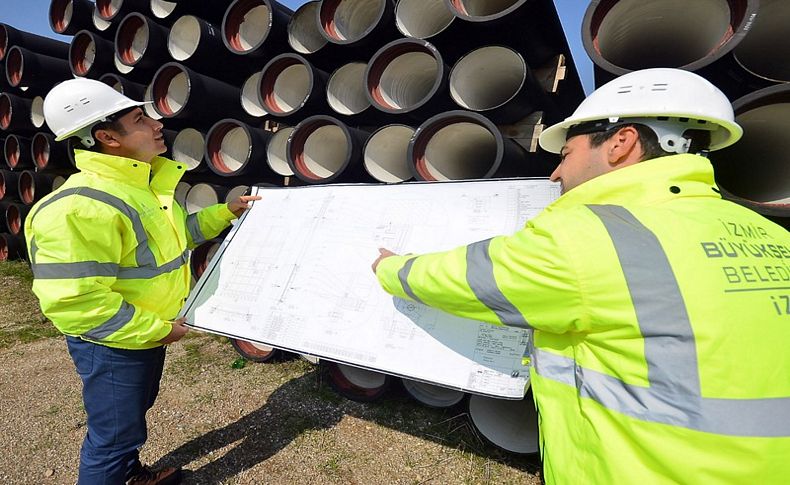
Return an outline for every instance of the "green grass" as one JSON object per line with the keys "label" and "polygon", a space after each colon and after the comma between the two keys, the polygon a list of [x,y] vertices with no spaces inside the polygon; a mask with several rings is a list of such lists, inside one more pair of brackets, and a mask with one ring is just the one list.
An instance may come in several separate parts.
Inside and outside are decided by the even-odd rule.
{"label": "green grass", "polygon": [[337,473],[340,469],[341,463],[344,459],[339,455],[334,455],[324,462],[323,466],[324,470],[332,474]]}
{"label": "green grass", "polygon": [[[198,378],[207,366],[226,366],[230,369],[231,363],[238,357],[225,337],[194,331],[188,333],[177,345],[181,345],[185,352],[177,357],[173,357],[170,363],[170,370],[182,378],[194,380]],[[243,371],[243,369],[233,371]]]}
{"label": "green grass", "polygon": [[0,294],[0,312],[5,324],[0,326],[0,349],[8,348],[20,343],[27,343],[46,338],[58,337],[60,333],[38,310],[38,303],[30,290],[33,279],[32,273],[26,262],[20,261],[5,261],[0,263],[0,287],[12,288],[12,290]]}
{"label": "green grass", "polygon": [[28,343],[42,339],[49,338],[58,337],[62,334],[48,321],[42,318],[42,321],[26,323],[22,325],[11,329],[7,329],[0,331],[0,349],[8,348],[20,343]]}
{"label": "green grass", "polygon": [[5,277],[14,277],[19,278],[26,282],[28,285],[32,285],[33,276],[27,262],[21,261],[4,261],[0,263],[0,278]]}

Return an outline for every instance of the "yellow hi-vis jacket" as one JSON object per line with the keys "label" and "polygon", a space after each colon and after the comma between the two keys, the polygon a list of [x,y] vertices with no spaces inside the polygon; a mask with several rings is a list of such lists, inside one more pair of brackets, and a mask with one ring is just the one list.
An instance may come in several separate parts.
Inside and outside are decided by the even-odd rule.
{"label": "yellow hi-vis jacket", "polygon": [[530,379],[539,413],[545,479],[549,483],[578,484],[786,484],[790,479],[790,232],[744,208],[720,198],[709,161],[696,155],[679,155],[647,161],[597,177],[564,194],[516,234],[483,241],[442,253],[384,258],[376,272],[385,290],[470,319],[534,329]]}
{"label": "yellow hi-vis jacket", "polygon": [[185,169],[184,165],[158,156],[149,164],[130,159],[76,149],[76,161],[79,173],[71,176],[64,185],[44,198],[33,207],[26,220],[25,231],[34,278],[33,290],[39,299],[42,311],[62,333],[112,347],[128,349],[145,349],[155,347],[173,329],[169,321],[175,318],[189,292],[190,274],[187,250],[219,234],[235,216],[224,204],[214,205],[188,217],[173,197],[175,188]]}

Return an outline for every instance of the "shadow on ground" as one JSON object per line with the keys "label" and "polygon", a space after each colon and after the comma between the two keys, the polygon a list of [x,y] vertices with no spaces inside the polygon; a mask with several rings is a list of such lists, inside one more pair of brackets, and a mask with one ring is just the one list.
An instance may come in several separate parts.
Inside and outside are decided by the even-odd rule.
{"label": "shadow on ground", "polygon": [[537,456],[519,456],[502,451],[484,441],[471,426],[465,410],[465,402],[452,408],[434,409],[423,407],[407,397],[401,388],[394,387],[384,399],[373,403],[363,403],[346,400],[332,390],[317,368],[308,373],[285,383],[272,393],[265,405],[232,423],[194,438],[160,459],[157,466],[183,466],[230,445],[235,445],[227,453],[192,471],[185,471],[185,483],[220,483],[268,459],[306,432],[331,428],[347,415],[387,427],[505,464],[519,470],[533,474],[541,468]]}

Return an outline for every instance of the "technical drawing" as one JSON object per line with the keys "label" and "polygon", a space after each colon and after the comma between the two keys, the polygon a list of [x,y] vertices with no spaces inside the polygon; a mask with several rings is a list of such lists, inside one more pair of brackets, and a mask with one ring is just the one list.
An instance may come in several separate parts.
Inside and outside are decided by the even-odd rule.
{"label": "technical drawing", "polygon": [[496,326],[459,318],[421,304],[389,296],[380,287],[370,267],[381,246],[402,253],[438,252],[517,230],[559,195],[558,185],[542,179],[497,180],[385,185],[338,185],[283,188],[258,188],[267,203],[254,205],[236,229],[217,262],[202,277],[184,312],[189,323],[198,329],[256,341],[328,359],[466,391],[505,398],[522,398],[528,384],[528,369],[522,361],[529,342],[529,330]]}

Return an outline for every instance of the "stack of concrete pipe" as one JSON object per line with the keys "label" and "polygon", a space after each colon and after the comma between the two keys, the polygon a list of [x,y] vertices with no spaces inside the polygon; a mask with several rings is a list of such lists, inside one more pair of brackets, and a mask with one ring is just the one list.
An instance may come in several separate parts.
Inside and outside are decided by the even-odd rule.
{"label": "stack of concrete pipe", "polygon": [[787,37],[790,21],[790,3],[784,0],[715,0],[646,2],[638,0],[592,0],[585,14],[581,35],[586,49],[594,63],[597,86],[631,70],[652,67],[677,67],[698,73],[718,86],[732,101],[738,123],[744,128],[744,138],[732,147],[710,154],[718,184],[724,197],[751,208],[790,229],[790,136],[790,44]]}
{"label": "stack of concrete pipe", "polygon": [[[0,54],[4,55],[7,81],[0,84],[0,107],[9,106],[0,119],[11,121],[1,134],[7,147],[25,147],[3,175],[3,202],[14,208],[34,201],[59,182],[53,178],[73,168],[73,146],[55,142],[41,119],[41,98],[55,84],[74,75],[99,79],[134,99],[151,101],[146,114],[163,122],[172,157],[190,167],[175,195],[189,213],[236,196],[256,184],[396,183],[414,179],[426,181],[549,175],[555,158],[539,150],[534,140],[542,125],[564,119],[583,98],[583,90],[552,0],[324,0],[307,2],[294,12],[273,0],[51,0],[50,25],[56,33],[73,36],[70,46],[52,40],[53,50],[44,49],[41,38],[6,27]],[[418,382],[403,385],[419,401],[438,406],[454,405],[464,399],[464,393],[437,390]],[[216,242],[210,241],[193,253],[195,273],[204,269]]]}
{"label": "stack of concrete pipe", "polygon": [[63,183],[68,175],[75,171],[69,161],[66,144],[55,142],[54,137],[45,125],[43,117],[43,97],[49,89],[57,83],[71,77],[68,60],[69,44],[19,30],[8,25],[0,24],[0,65],[3,69],[0,75],[0,146],[3,150],[0,172],[0,261],[26,258],[24,235],[24,221],[32,205],[49,192]]}

